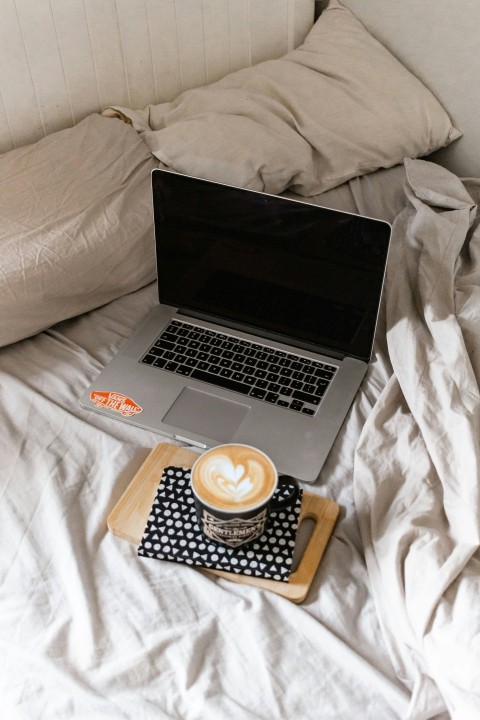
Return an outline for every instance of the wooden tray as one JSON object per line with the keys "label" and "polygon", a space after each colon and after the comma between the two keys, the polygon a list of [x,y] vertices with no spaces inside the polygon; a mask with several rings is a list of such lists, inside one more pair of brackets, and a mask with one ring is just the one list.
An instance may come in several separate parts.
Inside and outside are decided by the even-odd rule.
{"label": "wooden tray", "polygon": [[[198,456],[195,452],[166,443],[161,443],[152,450],[126,490],[107,518],[107,526],[114,535],[138,546],[142,538],[164,468],[170,466],[189,468]],[[235,582],[251,585],[272,591],[298,603],[305,599],[338,516],[339,506],[333,501],[304,491],[299,520],[299,527],[304,520],[311,519],[315,522],[315,526],[301,557],[297,569],[291,573],[288,583],[280,581],[252,577],[223,571],[202,569]]]}

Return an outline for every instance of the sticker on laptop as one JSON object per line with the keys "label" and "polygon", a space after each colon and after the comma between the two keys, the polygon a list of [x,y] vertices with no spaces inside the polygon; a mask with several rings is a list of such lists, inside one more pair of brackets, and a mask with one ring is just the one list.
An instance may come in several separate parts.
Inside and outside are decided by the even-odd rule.
{"label": "sticker on laptop", "polygon": [[96,407],[109,409],[115,412],[119,412],[123,417],[130,417],[142,412],[143,408],[141,407],[130,398],[123,394],[114,392],[104,391],[97,391],[95,390],[90,393],[90,398]]}

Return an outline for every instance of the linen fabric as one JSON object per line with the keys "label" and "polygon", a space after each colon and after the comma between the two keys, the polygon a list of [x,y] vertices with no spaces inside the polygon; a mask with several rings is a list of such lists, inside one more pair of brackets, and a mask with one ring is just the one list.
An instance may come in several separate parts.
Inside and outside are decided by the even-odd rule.
{"label": "linen fabric", "polygon": [[149,106],[138,111],[118,106],[109,110],[129,119],[140,133],[153,153],[165,166],[185,174],[275,194],[288,188],[303,196],[315,195],[357,176],[400,163],[404,157],[420,157],[448,144],[460,136],[445,111],[430,91],[366,30],[350,11],[334,0],[322,14],[300,47],[283,56],[231,74],[213,84],[185,92],[172,102]]}
{"label": "linen fabric", "polygon": [[480,180],[462,181],[442,167],[425,161],[406,161],[406,206],[393,223],[392,248],[386,279],[386,317],[388,350],[394,373],[380,395],[366,423],[356,451],[354,479],[355,498],[372,588],[388,647],[397,672],[413,693],[408,718],[424,718],[443,702],[454,720],[480,717],[480,612],[478,600],[480,589],[480,391],[480,223],[478,215]]}
{"label": "linen fabric", "polygon": [[[391,371],[380,332],[372,364],[317,485],[307,489],[335,500],[343,508],[305,601],[299,606],[272,592],[235,583],[181,564],[138,558],[136,546],[109,533],[105,520],[154,446],[162,440],[157,434],[82,409],[77,400],[158,299],[154,283],[83,315],[64,321],[33,337],[0,349],[0,412],[3,422],[0,437],[0,574],[0,697],[3,716],[17,720],[89,719],[98,720],[168,720],[270,720],[280,718],[398,720],[408,709],[411,693],[396,676],[379,625],[366,568],[353,499],[353,453],[362,426]],[[391,201],[381,210],[378,187],[363,178],[350,182],[344,194],[349,209],[356,204],[364,211],[375,210],[391,221]],[[381,186],[388,186],[390,174],[395,185],[387,195],[397,197],[404,177],[395,169],[382,173]],[[332,202],[341,203],[343,193],[338,188]]]}
{"label": "linen fabric", "polygon": [[17,149],[0,156],[0,245],[1,261],[0,288],[0,346],[28,337],[66,318],[86,312],[151,282],[155,276],[155,265],[150,180],[151,170],[158,165],[141,139],[130,126],[93,114],[73,128],[55,133],[30,146]]}

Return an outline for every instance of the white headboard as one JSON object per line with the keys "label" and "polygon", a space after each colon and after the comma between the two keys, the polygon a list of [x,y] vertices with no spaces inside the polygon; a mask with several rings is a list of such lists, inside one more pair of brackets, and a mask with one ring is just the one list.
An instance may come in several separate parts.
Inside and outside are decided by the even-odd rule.
{"label": "white headboard", "polygon": [[349,8],[374,36],[388,48],[392,53],[432,91],[448,112],[455,126],[463,133],[463,137],[435,154],[434,159],[460,176],[480,177],[480,1],[475,0],[339,0],[343,5]]}
{"label": "white headboard", "polygon": [[110,104],[136,108],[172,99],[183,90],[211,82],[232,71],[283,54],[301,43],[313,23],[315,0],[2,0],[0,15],[0,153],[34,141],[49,133],[73,125],[92,112],[100,112]]}

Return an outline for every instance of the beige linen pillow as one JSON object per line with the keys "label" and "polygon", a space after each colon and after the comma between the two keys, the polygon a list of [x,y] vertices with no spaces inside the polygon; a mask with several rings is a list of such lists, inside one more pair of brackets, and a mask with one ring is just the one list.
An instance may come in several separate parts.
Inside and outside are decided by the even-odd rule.
{"label": "beige linen pillow", "polygon": [[280,193],[287,187],[304,196],[318,194],[356,176],[400,163],[404,157],[422,157],[460,137],[445,111],[430,91],[372,36],[350,11],[334,0],[322,14],[302,45],[282,58],[236,72],[211,85],[185,92],[174,101],[137,111],[115,108],[131,120],[157,158],[178,172],[273,193]]}
{"label": "beige linen pillow", "polygon": [[138,288],[153,280],[155,276],[150,180],[151,170],[158,165],[137,133],[125,124],[93,114],[73,128],[55,133],[30,146],[17,149],[0,156],[0,347],[34,334],[61,320],[85,312]]}

